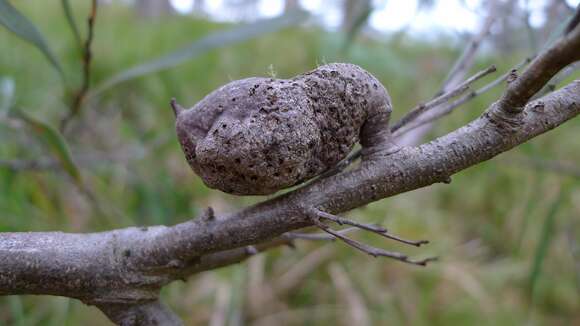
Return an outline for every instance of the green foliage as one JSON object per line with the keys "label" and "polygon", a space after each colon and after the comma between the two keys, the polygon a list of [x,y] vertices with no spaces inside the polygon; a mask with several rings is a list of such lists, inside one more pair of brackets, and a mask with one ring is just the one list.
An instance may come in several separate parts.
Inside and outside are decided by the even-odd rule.
{"label": "green foliage", "polygon": [[56,158],[57,157],[65,171],[72,177],[74,181],[80,184],[81,182],[81,176],[79,170],[74,162],[67,144],[65,140],[58,130],[48,124],[33,117],[21,110],[17,110],[15,115],[18,117],[28,125],[32,131],[35,137],[45,143]]}
{"label": "green foliage", "polygon": [[75,21],[70,4],[71,3],[67,0],[61,0],[61,4],[66,18],[72,32],[74,36],[75,40],[79,47],[80,49],[82,46],[82,42],[79,30]]}
{"label": "green foliage", "polygon": [[98,95],[99,93],[120,83],[139,77],[174,67],[198,56],[208,51],[221,47],[245,41],[265,34],[274,32],[282,28],[297,24],[306,18],[305,12],[293,12],[283,16],[252,23],[242,26],[232,28],[227,31],[218,31],[199,40],[183,48],[158,58],[121,72],[111,77],[103,82],[93,90],[90,97]]}
{"label": "green foliage", "polygon": [[10,4],[9,0],[0,0],[0,23],[5,27],[23,39],[36,46],[46,57],[49,61],[57,70],[62,75],[63,72],[57,59],[48,45],[45,39],[38,29],[24,16]]}

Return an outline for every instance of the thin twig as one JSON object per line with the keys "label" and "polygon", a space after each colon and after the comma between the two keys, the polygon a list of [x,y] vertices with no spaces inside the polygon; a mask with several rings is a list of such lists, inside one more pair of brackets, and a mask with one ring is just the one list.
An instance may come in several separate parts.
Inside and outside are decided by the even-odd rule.
{"label": "thin twig", "polygon": [[378,225],[368,224],[359,223],[339,216],[333,215],[316,209],[316,214],[319,218],[328,220],[336,223],[340,225],[344,224],[353,226],[357,228],[378,234],[384,237],[410,245],[416,246],[418,247],[424,244],[430,243],[426,240],[413,241],[400,238],[391,234],[389,234],[387,229],[383,227]]}
{"label": "thin twig", "polygon": [[458,107],[481,95],[486,93],[506,80],[515,71],[517,71],[532,60],[532,58],[527,58],[519,63],[513,68],[495,80],[477,90],[471,92],[464,95],[458,99],[450,103],[437,112],[430,116],[424,118],[420,117],[400,129],[393,132],[393,136],[395,139],[412,130],[439,119],[453,112]]}
{"label": "thin twig", "polygon": [[347,237],[340,234],[335,231],[323,223],[316,219],[313,219],[314,224],[321,229],[326,232],[338,238],[347,244],[357,249],[374,257],[381,256],[391,258],[403,262],[416,265],[425,266],[429,262],[435,260],[435,258],[428,258],[420,260],[414,260],[410,259],[407,255],[397,252],[393,252],[378,248],[367,245],[363,243]]}
{"label": "thin twig", "polygon": [[[328,240],[333,241],[337,239],[335,237],[325,233],[313,233],[291,232],[287,232],[280,237],[290,240],[303,240],[320,241],[324,241]],[[344,235],[345,234],[359,230],[361,228],[354,227],[350,227],[337,231],[337,232]]]}
{"label": "thin twig", "polygon": [[465,48],[462,54],[453,65],[447,77],[443,83],[439,93],[444,93],[448,91],[446,90],[459,82],[466,75],[474,60],[476,54],[483,40],[489,33],[496,20],[495,8],[497,5],[496,1],[490,1],[488,14],[479,32],[473,36],[469,43]]}
{"label": "thin twig", "polygon": [[436,258],[428,258],[420,260],[414,260],[403,254],[398,252],[393,252],[371,246],[355,240],[348,237],[331,228],[322,222],[322,220],[328,220],[336,223],[340,225],[346,224],[371,232],[378,234],[384,237],[410,245],[416,246],[420,246],[429,242],[425,240],[413,241],[404,239],[387,233],[386,229],[380,226],[360,223],[338,216],[327,213],[317,209],[312,208],[307,210],[305,212],[311,219],[315,226],[335,237],[347,244],[357,249],[374,257],[383,256],[411,264],[425,266],[428,262],[436,260]]}
{"label": "thin twig", "polygon": [[537,93],[532,97],[532,100],[543,96],[555,90],[558,85],[567,78],[580,69],[580,63],[577,62],[572,64],[565,68],[561,71],[547,84]]}
{"label": "thin twig", "polygon": [[83,58],[82,83],[80,89],[78,90],[73,98],[68,114],[61,120],[60,129],[61,131],[65,131],[68,124],[81,110],[82,108],[83,101],[89,89],[90,83],[91,70],[92,52],[91,48],[94,37],[94,27],[97,11],[98,0],[92,0],[91,10],[87,19],[88,33],[84,48]]}
{"label": "thin twig", "polygon": [[[496,20],[496,8],[498,5],[498,0],[490,0],[488,3],[488,14],[478,33],[474,34],[472,38],[460,57],[457,60],[437,94],[441,94],[447,92],[465,78],[470,69],[473,65],[477,51],[478,51],[484,39],[489,33]],[[432,125],[426,125],[422,128],[414,131],[416,132],[407,134],[398,141],[399,145],[417,145],[428,131],[429,131]],[[436,107],[430,110],[430,114],[437,111],[440,107]]]}
{"label": "thin twig", "polygon": [[411,110],[390,128],[393,133],[426,112],[448,101],[453,98],[462,94],[469,89],[472,84],[476,81],[487,75],[496,71],[496,67],[493,65],[484,70],[480,71],[460,84],[455,87],[450,91],[443,94],[424,104],[419,105]]}

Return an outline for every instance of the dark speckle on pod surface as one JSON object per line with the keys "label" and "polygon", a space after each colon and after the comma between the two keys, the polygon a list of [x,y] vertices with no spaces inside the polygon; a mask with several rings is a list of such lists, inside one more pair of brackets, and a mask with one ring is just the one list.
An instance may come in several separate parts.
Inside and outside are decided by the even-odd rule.
{"label": "dark speckle on pod surface", "polygon": [[212,92],[190,109],[185,110],[172,102],[177,117],[176,128],[179,141],[189,164],[207,186],[237,195],[266,195],[298,184],[325,172],[346,157],[359,140],[363,147],[363,157],[388,147],[390,143],[388,125],[391,109],[391,103],[387,91],[375,77],[356,65],[336,63],[326,65],[290,79],[279,79],[255,77],[231,82]]}

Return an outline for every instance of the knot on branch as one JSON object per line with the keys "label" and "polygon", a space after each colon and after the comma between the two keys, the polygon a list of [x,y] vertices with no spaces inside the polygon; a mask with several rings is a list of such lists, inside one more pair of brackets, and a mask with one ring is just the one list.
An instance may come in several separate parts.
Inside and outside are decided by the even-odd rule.
{"label": "knot on branch", "polygon": [[485,112],[483,116],[488,119],[489,122],[494,125],[499,132],[503,134],[511,134],[517,132],[524,123],[523,119],[525,115],[525,111],[523,109],[519,110],[507,110],[499,105],[497,101]]}

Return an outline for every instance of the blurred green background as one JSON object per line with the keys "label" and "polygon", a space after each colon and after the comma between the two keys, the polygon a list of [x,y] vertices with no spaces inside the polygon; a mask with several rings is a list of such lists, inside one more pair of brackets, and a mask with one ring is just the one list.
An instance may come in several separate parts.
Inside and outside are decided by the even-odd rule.
{"label": "blurred green background", "polygon": [[[341,243],[297,242],[297,249],[279,248],[252,258],[242,264],[196,275],[184,283],[179,281],[163,289],[163,299],[190,325],[256,325],[397,324],[430,325],[470,324],[479,325],[580,325],[580,167],[576,163],[580,156],[580,120],[576,119],[495,159],[457,174],[450,185],[440,184],[373,203],[346,215],[359,220],[383,224],[390,230],[406,238],[432,240],[426,248],[407,248],[361,231],[354,236],[376,246],[402,251],[417,257],[437,255],[441,260],[423,269],[384,259],[372,259]],[[209,189],[191,172],[176,141],[169,99],[175,96],[184,106],[191,106],[212,90],[232,80],[254,76],[291,77],[327,62],[349,62],[358,64],[379,78],[391,93],[396,117],[434,95],[467,41],[443,34],[429,41],[402,31],[379,35],[353,29],[328,30],[313,17],[309,22],[202,53],[171,69],[145,75],[92,94],[63,136],[84,182],[82,188],[58,163],[37,168],[10,165],[35,160],[53,162],[57,158],[51,138],[0,114],[0,231],[46,231],[89,232],[138,225],[173,224],[193,217],[209,205],[219,213],[234,211],[265,198],[231,196]],[[12,1],[16,8],[38,27],[62,65],[65,82],[37,48],[0,28],[0,54],[1,102],[12,93],[11,114],[19,110],[57,129],[81,81],[81,52],[58,1]],[[91,86],[97,86],[120,71],[172,52],[211,33],[238,28],[236,24],[212,22],[210,16],[166,14],[156,17],[144,16],[131,6],[115,2],[98,6],[93,47]],[[8,296],[0,298],[0,325],[105,325],[109,323],[97,309],[67,298],[40,296]],[[531,54],[526,44],[505,50],[490,40],[478,55],[472,73],[495,63],[499,72],[477,84],[483,86]],[[475,118],[502,93],[503,86],[476,98],[436,124],[424,141],[447,133]],[[84,41],[90,1],[74,1],[72,9]]]}

